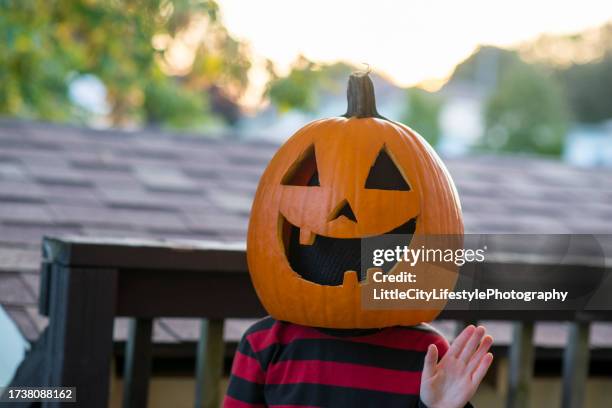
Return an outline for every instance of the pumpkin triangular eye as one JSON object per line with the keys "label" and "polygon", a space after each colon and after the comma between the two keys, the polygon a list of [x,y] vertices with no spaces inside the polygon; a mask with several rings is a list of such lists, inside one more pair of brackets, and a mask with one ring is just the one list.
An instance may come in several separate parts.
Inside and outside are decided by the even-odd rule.
{"label": "pumpkin triangular eye", "polygon": [[298,159],[289,169],[283,178],[281,184],[285,185],[304,186],[320,186],[317,164],[314,145],[311,145]]}
{"label": "pumpkin triangular eye", "polygon": [[410,187],[406,180],[386,150],[387,149],[383,146],[369,172],[365,185],[365,189],[395,190],[410,191]]}

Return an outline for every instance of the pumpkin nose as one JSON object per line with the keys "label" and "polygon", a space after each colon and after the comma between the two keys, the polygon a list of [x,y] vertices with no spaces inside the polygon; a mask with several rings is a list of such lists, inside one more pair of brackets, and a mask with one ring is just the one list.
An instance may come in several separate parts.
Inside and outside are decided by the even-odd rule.
{"label": "pumpkin nose", "polygon": [[348,219],[354,222],[358,222],[357,221],[356,217],[348,201],[347,200],[343,200],[330,215],[329,221],[333,221],[341,216],[345,216]]}

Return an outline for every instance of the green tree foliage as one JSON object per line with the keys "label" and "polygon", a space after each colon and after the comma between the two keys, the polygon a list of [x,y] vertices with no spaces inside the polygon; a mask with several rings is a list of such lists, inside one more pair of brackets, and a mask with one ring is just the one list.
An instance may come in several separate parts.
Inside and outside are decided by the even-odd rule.
{"label": "green tree foliage", "polygon": [[587,63],[573,65],[559,71],[559,77],[564,85],[569,99],[569,103],[576,119],[582,122],[588,122],[593,123],[612,119],[612,48],[604,57],[595,61]]}
{"label": "green tree foliage", "polygon": [[575,119],[581,122],[598,122],[612,119],[612,61],[612,22],[599,27],[588,29],[582,32],[569,35],[543,35],[535,40],[525,44],[521,48],[521,53],[528,59],[551,67],[556,70],[558,78],[565,88],[569,104]]}
{"label": "green tree foliage", "polygon": [[309,112],[315,111],[322,96],[331,93],[345,92],[345,86],[348,75],[355,69],[346,63],[339,63],[327,65],[314,63],[301,55],[293,64],[290,73],[284,77],[279,77],[276,73],[273,65],[269,63],[268,68],[271,78],[266,91],[266,95],[275,106],[282,112],[294,109]]}
{"label": "green tree foliage", "polygon": [[566,94],[553,69],[547,64],[526,63],[519,55],[518,51],[483,46],[457,67],[450,81],[450,85],[459,81],[477,93],[485,95],[484,112],[485,131],[476,147],[480,150],[499,152],[520,152],[559,156],[562,150],[570,116]]}
{"label": "green tree foliage", "polygon": [[300,57],[293,66],[291,72],[285,77],[279,77],[276,73],[272,64],[268,66],[272,79],[269,84],[266,93],[270,100],[282,113],[292,109],[297,109],[305,111],[311,111],[315,109],[315,105],[316,97],[315,93],[318,85],[319,75],[314,69],[315,64],[303,57]]}
{"label": "green tree foliage", "polygon": [[481,46],[465,60],[458,64],[453,73],[449,82],[468,82],[481,89],[490,90],[497,86],[498,78],[506,74],[507,71],[512,69],[521,61],[516,51],[490,46]]}
{"label": "green tree foliage", "polygon": [[441,110],[442,102],[439,96],[418,88],[411,88],[406,91],[406,99],[407,97],[406,109],[401,119],[402,122],[407,124],[414,129],[426,139],[432,146],[436,146],[440,137],[439,115]]}
{"label": "green tree foliage", "polygon": [[481,147],[487,150],[497,151],[524,152],[559,156],[562,150],[569,114],[561,88],[553,76],[537,66],[523,63],[518,63],[504,73],[500,78],[497,89],[492,93],[485,106],[485,125],[486,129],[481,142]]}
{"label": "green tree foliage", "polygon": [[[232,38],[218,19],[218,4],[213,0],[0,0],[0,114],[57,121],[79,121],[83,114],[67,95],[71,79],[81,74],[92,74],[99,78],[106,88],[113,124],[140,123],[186,127],[195,127],[208,117],[206,90],[212,83],[225,87],[230,94],[238,95],[246,86],[250,62],[244,45]],[[172,54],[179,45],[191,52],[192,61],[179,69],[173,68]]]}

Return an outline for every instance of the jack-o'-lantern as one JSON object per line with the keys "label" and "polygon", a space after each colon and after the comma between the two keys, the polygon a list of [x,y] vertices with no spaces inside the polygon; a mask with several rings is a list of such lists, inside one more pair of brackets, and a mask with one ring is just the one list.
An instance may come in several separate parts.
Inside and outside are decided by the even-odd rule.
{"label": "jack-o'-lantern", "polygon": [[390,233],[401,234],[464,234],[459,200],[454,185],[443,163],[424,139],[407,126],[385,119],[377,113],[372,82],[367,74],[352,74],[349,80],[347,113],[343,116],[314,121],[296,132],[275,154],[261,178],[252,207],[247,244],[248,266],[256,292],[268,313],[276,319],[309,326],[332,328],[375,328],[399,325],[411,325],[433,320],[441,309],[364,310],[359,302],[365,277],[360,278],[359,244],[362,238]]}

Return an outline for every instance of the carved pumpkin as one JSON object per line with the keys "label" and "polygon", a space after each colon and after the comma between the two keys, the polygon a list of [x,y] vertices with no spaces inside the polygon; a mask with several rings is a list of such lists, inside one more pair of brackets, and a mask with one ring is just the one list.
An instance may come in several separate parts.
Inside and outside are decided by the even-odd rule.
{"label": "carved pumpkin", "polygon": [[360,305],[361,289],[366,283],[358,278],[360,257],[351,256],[360,239],[392,232],[410,234],[464,234],[459,201],[453,182],[440,159],[423,138],[406,126],[383,118],[376,111],[372,82],[367,74],[352,74],[349,80],[347,113],[343,116],[315,121],[298,130],[275,154],[261,178],[253,204],[247,240],[247,256],[249,269],[255,289],[264,307],[274,318],[308,326],[334,328],[374,328],[398,325],[410,325],[433,320],[441,309],[364,310]]}

